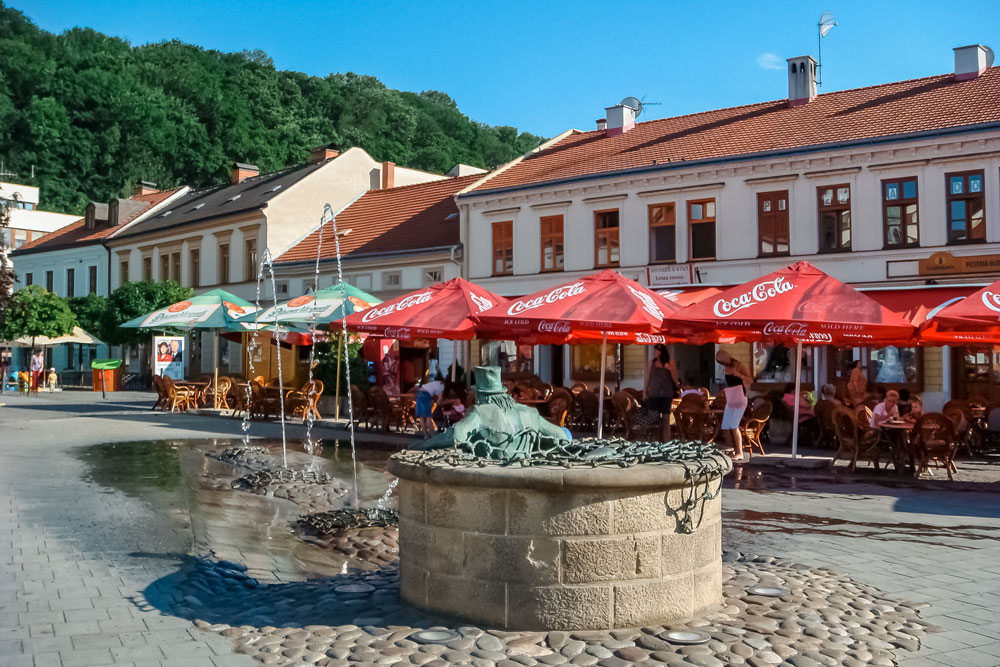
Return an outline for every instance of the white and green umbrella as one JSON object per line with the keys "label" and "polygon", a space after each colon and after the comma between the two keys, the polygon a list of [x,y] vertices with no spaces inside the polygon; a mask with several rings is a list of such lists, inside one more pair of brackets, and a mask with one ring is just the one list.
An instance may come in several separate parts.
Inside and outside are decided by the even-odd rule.
{"label": "white and green umbrella", "polygon": [[240,331],[253,330],[252,325],[240,324],[239,319],[245,316],[252,318],[257,309],[253,304],[227,291],[217,288],[200,295],[170,305],[134,319],[120,326],[127,328],[168,329],[190,330],[195,329],[211,329],[214,333],[213,341],[214,371],[213,391],[215,407],[218,408],[218,330],[229,330]]}
{"label": "white and green umbrella", "polygon": [[382,302],[367,292],[345,283],[341,283],[319,290],[313,294],[306,294],[261,310],[238,319],[240,323],[271,324],[296,324],[303,325],[332,323],[347,315],[364,310]]}

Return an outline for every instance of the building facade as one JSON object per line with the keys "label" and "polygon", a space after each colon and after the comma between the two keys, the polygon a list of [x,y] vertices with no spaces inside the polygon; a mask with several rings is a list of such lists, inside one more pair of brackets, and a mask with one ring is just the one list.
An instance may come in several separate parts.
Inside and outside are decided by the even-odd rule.
{"label": "building facade", "polygon": [[4,182],[0,182],[0,198],[9,210],[10,219],[8,227],[2,231],[6,242],[6,247],[12,250],[17,249],[48,234],[56,231],[77,220],[78,216],[39,210],[39,187]]}
{"label": "building facade", "polygon": [[[982,46],[955,49],[955,73],[816,96],[815,62],[808,56],[788,60],[789,99],[636,124],[634,108],[611,106],[595,132],[570,131],[502,169],[475,189],[459,196],[466,276],[492,290],[507,296],[526,294],[608,266],[651,287],[684,292],[703,285],[735,285],[803,259],[847,283],[873,290],[920,286],[928,283],[967,285],[969,292],[1000,275],[1000,68],[987,68]],[[861,358],[873,383],[910,386],[938,406],[948,396],[984,390],[974,379],[1000,377],[1000,359],[995,352],[932,349],[809,351],[805,371],[811,383],[842,382],[847,360]],[[600,363],[591,349],[539,349],[531,352],[536,373],[555,380],[591,379]],[[731,350],[753,367],[763,390],[791,379],[787,352],[764,345],[740,345]],[[705,384],[716,372],[711,349],[690,350],[676,347],[682,378]],[[623,372],[623,383],[641,387],[647,350],[627,345],[617,360],[604,360]],[[944,293],[930,288],[909,295],[929,310]]]}

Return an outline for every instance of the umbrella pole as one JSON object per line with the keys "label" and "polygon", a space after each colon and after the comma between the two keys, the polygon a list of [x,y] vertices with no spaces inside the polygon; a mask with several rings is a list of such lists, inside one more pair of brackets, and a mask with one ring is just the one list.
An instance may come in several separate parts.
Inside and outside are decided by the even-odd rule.
{"label": "umbrella pole", "polygon": [[213,408],[218,411],[219,407],[218,384],[218,372],[219,342],[218,331],[217,329],[213,331],[214,335],[213,346],[213,364],[214,368],[213,389]]}
{"label": "umbrella pole", "polygon": [[604,390],[606,366],[606,357],[607,343],[606,332],[602,332],[602,339],[600,363],[600,381],[598,390],[599,396],[599,405],[597,431],[597,438],[601,440],[603,433],[603,424]]}
{"label": "umbrella pole", "polygon": [[341,344],[343,337],[339,335],[337,337],[337,368],[335,388],[335,420],[339,420],[340,414],[340,402],[339,404],[341,382],[340,378],[341,364]]}
{"label": "umbrella pole", "polygon": [[793,459],[797,457],[798,434],[799,430],[798,428],[800,412],[801,378],[802,362],[802,343],[801,339],[797,341],[796,348],[797,359],[796,360],[796,373],[794,403],[793,412],[792,455]]}
{"label": "umbrella pole", "polygon": [[453,352],[452,350],[453,361],[451,369],[451,383],[454,384],[456,380],[456,376],[458,361],[458,340],[453,341]]}

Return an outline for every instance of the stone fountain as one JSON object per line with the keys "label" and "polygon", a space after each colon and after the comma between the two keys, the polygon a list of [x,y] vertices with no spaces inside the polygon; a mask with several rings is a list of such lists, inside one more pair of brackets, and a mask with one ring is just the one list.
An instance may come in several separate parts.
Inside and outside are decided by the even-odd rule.
{"label": "stone fountain", "polygon": [[701,443],[635,443],[616,440],[569,441],[566,431],[541,419],[536,410],[515,403],[502,388],[498,367],[476,368],[477,404],[463,421],[416,449],[394,455],[388,470],[398,477],[401,596],[410,604],[436,614],[508,630],[565,630],[622,628],[665,624],[709,610],[722,602],[721,523],[721,480],[732,467],[728,457]]}

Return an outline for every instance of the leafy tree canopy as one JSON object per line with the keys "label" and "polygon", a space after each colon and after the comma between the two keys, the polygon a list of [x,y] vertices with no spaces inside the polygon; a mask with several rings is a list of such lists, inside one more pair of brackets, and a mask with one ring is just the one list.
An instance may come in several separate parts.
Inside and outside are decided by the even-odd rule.
{"label": "leafy tree canopy", "polygon": [[275,69],[269,55],[260,51],[224,53],[174,41],[138,46],[87,28],[75,28],[58,35],[40,29],[21,13],[0,3],[0,145],[6,166],[21,175],[35,171],[34,185],[40,185],[44,207],[80,214],[89,199],[102,201],[128,195],[139,180],[150,180],[164,187],[186,184],[198,187],[225,182],[231,161],[256,163],[265,173],[305,161],[312,146],[333,143],[345,148],[358,145],[377,159],[440,173],[461,162],[490,169],[535,147],[541,138],[506,127],[494,127],[469,120],[446,93],[435,91],[416,93],[387,89],[377,78],[349,73],[320,77]]}
{"label": "leafy tree canopy", "polygon": [[175,281],[144,281],[126,283],[113,291],[107,301],[107,305],[100,327],[100,339],[110,345],[124,345],[150,342],[151,331],[144,329],[120,328],[121,324],[183,300],[191,298],[195,292],[190,288],[184,287]]}
{"label": "leafy tree canopy", "polygon": [[39,285],[28,285],[12,295],[4,324],[3,340],[11,340],[22,337],[31,337],[33,346],[35,338],[44,336],[52,338],[71,333],[78,320],[62,298],[49,292]]}
{"label": "leafy tree canopy", "polygon": [[79,326],[92,335],[100,338],[103,331],[103,323],[108,304],[107,299],[103,296],[91,293],[83,297],[74,297],[67,299],[67,304],[75,316]]}

